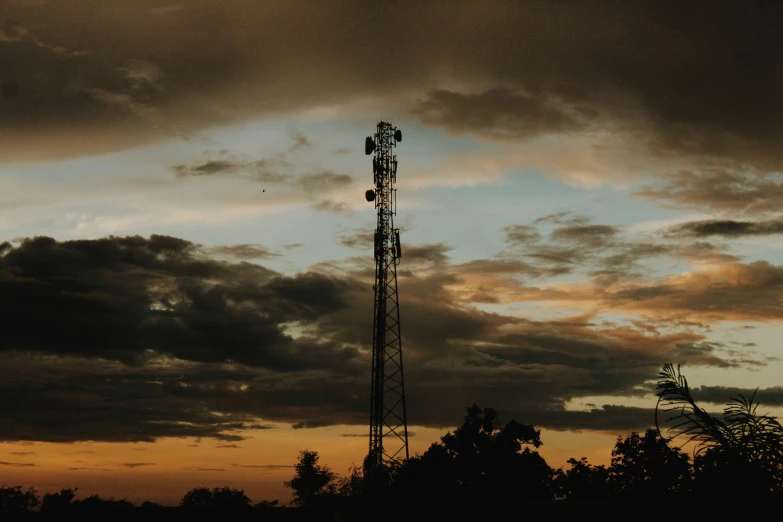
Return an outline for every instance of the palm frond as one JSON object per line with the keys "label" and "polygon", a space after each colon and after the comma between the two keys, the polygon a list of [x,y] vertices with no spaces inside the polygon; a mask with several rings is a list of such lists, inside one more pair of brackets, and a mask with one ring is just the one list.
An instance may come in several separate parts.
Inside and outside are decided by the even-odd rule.
{"label": "palm frond", "polygon": [[[728,428],[725,424],[700,408],[692,397],[686,377],[681,374],[679,364],[675,370],[673,364],[666,364],[660,373],[657,388],[658,401],[656,405],[655,414],[656,427],[660,435],[670,441],[681,436],[687,436],[686,444],[696,442],[695,452],[698,454],[715,446],[726,447],[730,446],[727,437]],[[663,420],[668,423],[677,423],[667,429],[671,436],[664,437],[660,427],[660,413],[674,413]]]}
{"label": "palm frond", "polygon": [[736,397],[730,397],[723,413],[724,422],[701,409],[692,397],[687,380],[680,372],[680,368],[667,363],[660,372],[657,387],[658,400],[655,411],[656,428],[662,437],[659,419],[660,414],[669,415],[664,420],[671,435],[667,440],[682,438],[686,440],[684,444],[695,443],[695,454],[714,448],[726,453],[731,459],[737,459],[763,471],[769,479],[770,487],[783,488],[783,427],[775,417],[758,414],[757,388],[748,398],[741,394]]}

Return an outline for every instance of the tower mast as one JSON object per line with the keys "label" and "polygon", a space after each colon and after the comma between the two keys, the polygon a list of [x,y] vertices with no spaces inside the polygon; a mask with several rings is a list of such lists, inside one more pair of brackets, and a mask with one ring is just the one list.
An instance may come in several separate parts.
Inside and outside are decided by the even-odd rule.
{"label": "tower mast", "polygon": [[397,281],[397,265],[401,256],[399,229],[394,228],[394,217],[396,213],[396,183],[397,161],[392,149],[402,140],[401,131],[384,121],[379,121],[374,137],[367,137],[365,143],[365,153],[373,156],[373,173],[375,189],[366,191],[366,201],[374,201],[377,212],[377,222],[374,236],[375,284],[370,419],[369,458],[373,466],[392,465],[408,459],[408,439],[399,312],[399,305]]}

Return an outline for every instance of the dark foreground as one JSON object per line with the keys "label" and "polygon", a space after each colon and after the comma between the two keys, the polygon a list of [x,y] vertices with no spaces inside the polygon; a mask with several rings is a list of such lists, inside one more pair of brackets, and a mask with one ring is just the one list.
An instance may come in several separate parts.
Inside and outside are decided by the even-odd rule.
{"label": "dark foreground", "polygon": [[[468,499],[444,499],[422,505],[405,505],[405,502],[375,501],[368,499],[338,503],[318,509],[305,509],[286,507],[273,507],[262,509],[231,510],[187,509],[179,507],[137,507],[123,511],[74,509],[67,512],[32,512],[3,520],[34,521],[65,520],[125,522],[191,521],[196,520],[299,522],[314,521],[356,522],[417,520],[478,522],[485,521],[582,521],[590,520],[613,521],[657,522],[664,518],[668,521],[723,520],[731,516],[729,509],[714,504],[690,503],[686,505],[662,502],[652,498],[648,503],[628,504],[605,502],[552,501],[534,502],[505,498],[485,497]],[[756,507],[763,512],[763,506]]]}

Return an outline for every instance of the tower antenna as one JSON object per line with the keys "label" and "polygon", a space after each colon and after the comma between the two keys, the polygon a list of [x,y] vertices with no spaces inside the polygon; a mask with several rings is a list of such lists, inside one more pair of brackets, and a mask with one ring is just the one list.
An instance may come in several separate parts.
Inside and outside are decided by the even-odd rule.
{"label": "tower antenna", "polygon": [[402,139],[401,131],[384,121],[379,121],[374,137],[368,136],[365,141],[365,153],[372,156],[373,177],[375,188],[364,193],[368,202],[374,202],[377,210],[377,223],[374,236],[375,282],[370,419],[369,453],[368,458],[373,466],[394,465],[408,459],[408,434],[404,386],[397,275],[397,265],[401,256],[399,229],[394,228],[394,217],[396,213],[396,188],[397,160],[392,151]]}

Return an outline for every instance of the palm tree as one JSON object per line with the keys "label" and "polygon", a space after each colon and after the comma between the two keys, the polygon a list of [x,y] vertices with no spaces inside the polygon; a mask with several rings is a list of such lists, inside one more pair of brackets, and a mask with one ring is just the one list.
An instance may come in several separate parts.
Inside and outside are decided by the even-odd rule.
{"label": "palm tree", "polygon": [[684,444],[694,443],[694,460],[698,459],[702,469],[720,467],[724,469],[723,477],[730,477],[735,481],[744,481],[747,487],[760,488],[766,492],[783,491],[783,428],[775,417],[757,414],[759,403],[756,399],[756,390],[748,397],[741,395],[731,397],[724,410],[722,420],[708,413],[697,405],[691,394],[687,380],[681,373],[678,365],[675,371],[673,364],[666,364],[660,373],[657,388],[658,402],[656,406],[656,426],[660,435],[659,413],[665,415],[664,422],[671,425],[666,430],[670,435],[668,441],[679,437],[687,439]]}

